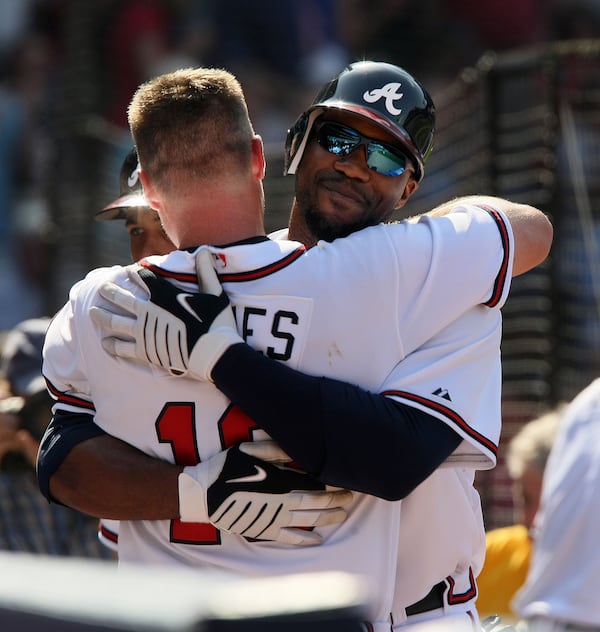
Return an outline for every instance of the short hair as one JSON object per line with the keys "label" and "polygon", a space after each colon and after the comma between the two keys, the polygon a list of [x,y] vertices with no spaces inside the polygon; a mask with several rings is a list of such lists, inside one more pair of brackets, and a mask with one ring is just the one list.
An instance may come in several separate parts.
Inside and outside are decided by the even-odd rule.
{"label": "short hair", "polygon": [[174,184],[174,175],[181,174],[189,178],[205,179],[220,175],[225,168],[239,170],[249,167],[251,158],[251,143],[254,132],[249,116],[243,91],[236,77],[224,69],[200,68],[181,69],[155,77],[138,87],[128,108],[128,120],[141,165],[152,180],[165,189]]}
{"label": "short hair", "polygon": [[563,411],[567,403],[560,403],[554,408],[525,424],[509,443],[506,462],[509,475],[514,481],[520,479],[527,467],[532,467],[543,473],[549,456]]}

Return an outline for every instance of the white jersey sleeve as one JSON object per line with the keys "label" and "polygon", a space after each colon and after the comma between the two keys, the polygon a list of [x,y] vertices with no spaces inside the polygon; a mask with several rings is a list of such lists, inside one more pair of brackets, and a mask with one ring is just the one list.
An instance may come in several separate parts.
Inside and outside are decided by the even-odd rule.
{"label": "white jersey sleeve", "polygon": [[75,413],[84,412],[89,414],[94,412],[94,405],[88,378],[87,364],[94,361],[89,353],[84,353],[85,345],[81,344],[84,336],[80,324],[89,320],[83,306],[89,304],[87,300],[82,302],[81,298],[87,289],[104,278],[110,276],[118,267],[113,268],[100,268],[92,271],[82,280],[74,285],[69,292],[69,300],[55,316],[49,326],[44,343],[42,372],[46,378],[49,392],[57,402],[55,406]]}
{"label": "white jersey sleeve", "polygon": [[[500,349],[502,320],[500,309],[505,303],[510,287],[513,256],[513,237],[508,220],[502,213],[486,207],[486,211],[497,225],[498,237],[493,257],[489,251],[464,268],[467,258],[458,250],[454,239],[444,239],[443,228],[432,222],[432,234],[439,256],[433,248],[433,260],[437,260],[437,268],[424,283],[423,299],[421,314],[423,321],[440,322],[440,312],[455,315],[457,309],[463,309],[462,313],[407,355],[387,377],[380,390],[383,394],[432,414],[452,427],[464,440],[442,467],[473,467],[486,470],[495,466],[501,427],[501,376]],[[468,225],[482,220],[480,207],[461,207],[456,208],[448,217],[469,231]],[[464,309],[467,293],[481,291],[480,303]],[[412,330],[419,330],[417,323],[405,324],[407,337]],[[455,275],[463,275],[463,288],[458,290]],[[482,237],[481,246],[487,250],[492,242]]]}
{"label": "white jersey sleeve", "polygon": [[508,297],[514,252],[514,240],[509,221],[503,213],[490,207],[468,206],[457,206],[444,218],[421,217],[417,222],[429,228],[424,232],[409,231],[406,238],[397,243],[401,250],[397,252],[399,263],[399,297],[408,290],[411,297],[411,302],[400,322],[401,331],[407,352],[419,347],[437,332],[465,313],[473,306],[480,305],[489,308],[500,308]]}
{"label": "white jersey sleeve", "polygon": [[479,469],[489,469],[495,467],[501,428],[501,364],[500,360],[501,318],[499,310],[491,310],[484,307],[474,307],[408,356],[394,368],[382,386],[382,394],[431,414],[450,426],[464,439],[455,451],[441,467],[467,467]]}

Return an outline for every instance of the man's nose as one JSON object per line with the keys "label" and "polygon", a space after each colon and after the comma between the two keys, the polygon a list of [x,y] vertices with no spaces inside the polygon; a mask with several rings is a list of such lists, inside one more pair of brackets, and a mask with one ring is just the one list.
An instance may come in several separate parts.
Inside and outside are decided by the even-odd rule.
{"label": "man's nose", "polygon": [[337,156],[334,167],[348,177],[367,181],[370,177],[370,169],[367,164],[366,159],[366,149],[362,143],[351,150],[349,154]]}

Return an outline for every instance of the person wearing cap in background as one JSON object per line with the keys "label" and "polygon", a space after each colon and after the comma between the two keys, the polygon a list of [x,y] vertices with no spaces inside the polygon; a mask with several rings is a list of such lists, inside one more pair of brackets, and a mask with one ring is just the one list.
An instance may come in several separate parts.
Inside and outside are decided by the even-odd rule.
{"label": "person wearing cap in background", "polygon": [[[169,253],[176,248],[164,232],[158,213],[150,207],[143,194],[143,189],[139,176],[139,165],[136,149],[132,148],[125,157],[120,170],[119,181],[120,190],[119,197],[108,204],[95,214],[94,218],[98,221],[113,220],[124,220],[124,226],[128,233],[132,260],[137,261],[154,254],[159,255]],[[102,518],[99,523],[98,536],[101,542],[112,551],[118,554],[118,521]]]}
{"label": "person wearing cap in background", "polygon": [[4,550],[64,556],[72,555],[99,558],[111,558],[109,552],[99,544],[96,534],[97,520],[63,505],[48,503],[38,489],[35,472],[36,458],[40,440],[51,416],[52,400],[47,392],[45,381],[41,372],[43,343],[50,319],[45,317],[24,320],[7,333],[3,342],[0,363],[0,374],[3,381],[2,398],[0,402],[0,549]]}
{"label": "person wearing cap in background", "polygon": [[[326,239],[332,239],[363,227],[378,223],[385,219],[391,211],[396,210],[403,206],[407,199],[415,190],[423,175],[423,165],[430,147],[433,129],[433,110],[425,111],[419,112],[419,107],[427,109],[427,100],[421,92],[421,100],[405,98],[406,110],[397,108],[395,101],[403,98],[402,92],[398,92],[397,77],[401,75],[403,83],[403,91],[413,97],[422,89],[411,79],[409,75],[400,69],[383,64],[374,64],[375,68],[371,67],[372,73],[362,78],[367,81],[371,80],[373,90],[366,90],[367,86],[363,85],[361,90],[361,80],[357,81],[352,94],[348,94],[348,106],[352,105],[352,100],[356,101],[357,111],[353,112],[352,108],[338,107],[333,99],[315,104],[313,109],[316,115],[308,118],[311,125],[316,123],[311,129],[306,125],[298,130],[300,145],[296,145],[296,152],[300,146],[304,154],[301,165],[297,174],[297,197],[298,207],[295,220],[293,214],[290,226],[290,236],[294,231],[294,236],[299,238],[308,245],[314,244],[322,233]],[[394,546],[389,549],[385,549],[383,553],[392,573],[397,569],[399,574],[396,578],[396,589],[394,593],[397,598],[398,602],[394,607],[394,627],[403,625],[406,621],[407,616],[415,616],[424,615],[429,618],[442,616],[450,606],[456,606],[456,614],[471,624],[470,618],[466,614],[474,600],[476,593],[473,574],[477,572],[477,567],[480,562],[478,550],[473,551],[481,542],[480,526],[482,528],[481,517],[479,507],[472,496],[472,472],[463,472],[463,465],[453,465],[453,467],[439,472],[432,484],[425,488],[419,499],[413,497],[410,511],[413,515],[412,519],[405,518],[404,504],[403,503],[402,516],[403,525],[401,533],[393,529],[392,537],[395,539]],[[327,465],[338,466],[350,465],[343,475],[347,481],[352,480],[351,484],[356,484],[361,491],[365,491],[369,485],[373,484],[373,494],[382,497],[398,498],[407,493],[407,489],[418,483],[418,478],[424,474],[422,467],[425,460],[428,464],[425,469],[432,467],[431,458],[444,460],[461,442],[461,438],[466,440],[473,452],[474,459],[479,463],[483,463],[483,459],[490,459],[490,466],[496,456],[494,451],[499,433],[499,412],[495,408],[495,404],[499,397],[492,397],[488,400],[485,395],[480,389],[473,389],[470,380],[464,379],[464,371],[460,375],[454,370],[454,377],[445,376],[445,381],[452,379],[456,389],[451,400],[446,390],[439,388],[436,372],[430,378],[436,385],[428,385],[423,388],[435,388],[434,392],[428,390],[425,398],[430,400],[432,396],[442,398],[436,401],[445,408],[457,406],[457,398],[466,385],[461,388],[461,384],[465,383],[469,385],[468,397],[463,401],[464,405],[471,410],[472,406],[489,405],[494,412],[493,417],[498,420],[498,427],[493,430],[487,426],[489,415],[474,415],[472,420],[478,427],[485,426],[480,428],[489,439],[483,447],[479,442],[477,437],[481,438],[482,434],[465,436],[461,429],[455,432],[452,420],[448,418],[448,423],[435,417],[416,425],[430,428],[433,434],[427,438],[422,446],[426,449],[421,453],[424,459],[414,454],[408,455],[406,459],[398,457],[397,452],[395,458],[390,458],[389,453],[385,454],[387,449],[394,451],[400,448],[407,448],[400,440],[389,441],[382,436],[380,430],[385,429],[400,432],[401,424],[392,423],[388,425],[384,420],[388,420],[402,409],[404,403],[395,399],[379,404],[379,395],[363,392],[359,395],[353,389],[352,385],[342,385],[336,382],[334,387],[352,390],[354,394],[352,397],[333,397],[327,400],[332,406],[346,402],[350,409],[345,418],[342,414],[338,419],[344,419],[340,432],[333,432],[339,443],[337,447],[334,442],[327,446],[326,453],[330,449],[338,454],[340,461],[333,462],[329,460],[330,453],[327,454]],[[494,200],[505,212],[513,217],[515,222],[514,231],[519,234],[519,239],[515,238],[514,246],[517,253],[515,257],[515,273],[526,271],[528,265],[535,265],[534,261],[538,256],[545,257],[551,240],[551,226],[540,212],[523,205],[512,205],[506,201],[503,205],[501,200]],[[497,232],[499,227],[496,222],[500,223],[501,227],[508,228],[507,221],[502,213],[492,209],[475,208],[469,204],[475,200],[468,200],[464,208],[459,206],[457,210],[460,218],[462,212],[473,212],[482,223],[481,227],[486,226],[493,230],[487,235],[490,239],[493,235],[494,247],[490,249],[482,244],[478,238],[473,241],[482,248],[481,257],[493,256],[494,262],[490,271],[490,278],[486,280],[486,289],[478,300],[489,298],[488,293],[491,289],[488,285],[488,281],[493,284],[498,274],[502,275],[502,289],[499,295],[494,292],[493,304],[487,307],[499,307],[502,298],[508,290],[506,273],[510,274],[510,269],[505,269],[501,262],[510,254],[512,258],[512,233]],[[184,177],[184,183],[192,187],[194,195],[189,195],[187,188],[172,187],[175,198],[174,204],[175,208],[182,197],[191,201],[202,209],[206,206],[210,207],[213,195],[220,201],[226,193],[221,190],[223,188],[227,189],[227,194],[237,179],[229,177],[225,184],[206,182],[206,174],[202,171],[203,179],[189,181]],[[280,420],[283,427],[287,426],[290,420],[289,432],[293,432],[299,427],[297,423],[300,417],[303,425],[323,422],[326,423],[335,421],[333,411],[315,411],[314,419],[311,415],[304,416],[305,406],[299,405],[296,411],[286,411],[284,415],[285,406],[279,409]],[[190,510],[189,514],[180,513],[185,522],[197,522],[201,520],[190,519],[191,515],[198,516],[195,510],[201,511],[203,503],[201,492],[202,485],[198,485],[199,491],[197,496],[191,491],[192,487],[196,489],[193,484],[185,488],[191,492],[187,497],[183,491],[179,498],[180,508],[182,512]],[[128,475],[125,479],[122,490],[126,490],[130,499],[139,500],[141,506],[136,509],[142,513],[156,511],[156,508],[141,499],[144,495],[144,488],[138,493],[132,491],[140,480],[137,476],[135,481]],[[361,248],[360,251],[365,257],[374,256],[375,260],[367,264],[361,256],[351,259],[353,265],[360,264],[363,273],[367,271],[370,275],[381,260],[384,254],[380,249],[370,250]],[[274,387],[270,379],[256,375],[257,379],[273,390],[267,397],[278,406],[287,404],[284,400],[292,392],[285,388],[281,389]],[[387,412],[379,419],[366,419],[353,403],[367,400],[371,402],[372,406],[378,410],[380,405],[385,407]],[[243,239],[243,235],[236,238],[233,234],[228,234],[227,229],[231,223],[231,217],[224,218],[221,213],[218,218],[222,220],[229,219],[229,223],[219,235],[212,234],[201,237],[197,234],[189,239],[204,240],[216,239],[218,243],[225,243],[239,239]],[[104,502],[104,507],[110,507],[113,513],[131,510],[131,505],[123,509],[113,502],[114,494],[114,486],[110,489],[102,489],[101,494],[101,501]],[[444,491],[456,483],[460,489],[464,483],[464,496],[463,500],[468,502],[462,504],[463,509],[467,504],[466,511],[451,511],[456,508],[451,499],[461,494],[455,489],[451,497]],[[256,180],[263,178],[259,175],[264,173],[264,169],[258,169],[256,163],[260,144],[258,138],[254,137],[252,141],[254,159],[252,163],[252,185],[257,184]],[[211,222],[212,217],[205,219],[203,216],[199,217],[192,213],[187,213],[185,217],[195,218],[194,225],[195,229],[199,219],[202,231],[218,230],[220,225],[217,221]],[[96,481],[96,488],[92,480],[91,487],[87,487],[87,497],[82,500],[88,507],[96,501],[96,490],[105,486],[106,478],[101,481]],[[196,546],[190,548],[177,546],[177,550],[185,550],[186,554],[211,555],[210,547],[203,547]],[[244,201],[243,207],[251,207],[253,211],[262,217],[262,204],[258,210],[259,200],[255,200],[256,196],[249,196]],[[358,240],[369,239],[368,235],[378,234],[385,227],[376,227],[358,236],[351,237],[347,242],[354,243]],[[336,247],[344,248],[345,239],[331,245],[323,244],[311,251],[310,256],[319,257],[318,251]],[[447,226],[458,216],[450,210],[450,205],[443,209],[437,209],[440,215],[448,213],[447,217],[442,220],[442,225]],[[224,163],[229,167],[229,162],[225,159],[232,150],[233,143],[221,148],[224,157],[224,161],[216,161],[215,169],[223,169]],[[360,424],[361,420],[370,422],[365,425],[364,432],[357,433],[347,432],[350,422]],[[224,537],[231,543],[236,542],[235,538],[226,537],[228,532],[237,533],[230,525],[224,525],[215,517],[218,526],[225,532]],[[364,66],[359,63],[350,68],[347,72],[355,78],[362,77]],[[60,389],[54,384],[54,392],[60,394],[70,383],[70,377],[67,376],[68,382],[64,382],[64,377],[57,374],[56,378],[60,383]],[[360,284],[363,290],[374,291],[373,283],[381,282],[376,278],[380,275],[375,274],[371,281]],[[334,282],[332,287],[339,291],[341,287],[357,280],[350,274],[338,285]],[[120,389],[125,385],[123,380],[116,379],[111,375],[111,387],[113,392]],[[270,240],[255,238],[247,248],[253,248],[255,243],[261,247],[265,245],[271,248]],[[107,412],[103,418],[105,423],[113,423],[122,419],[115,411],[115,417]],[[252,390],[256,387],[261,390],[261,384],[252,379],[256,374],[245,372],[245,378],[252,383]],[[359,103],[361,99],[371,104],[376,103],[371,109],[363,104],[361,112],[373,114],[361,116],[358,112]],[[398,536],[404,542],[396,564],[392,549],[398,549]],[[82,336],[81,340],[96,345],[97,341],[97,331],[91,336]],[[62,353],[64,346],[57,341],[50,347],[46,347],[53,352]],[[535,230],[525,230],[525,236],[518,228],[524,229],[522,222],[529,225],[529,220],[534,220]],[[188,125],[194,126],[204,124],[203,117],[195,116],[193,121],[187,121]],[[102,400],[103,406],[112,406],[119,402],[113,398],[107,397]],[[265,546],[260,549],[270,561],[272,559],[269,554],[275,547]],[[321,400],[311,397],[302,402],[307,406],[314,404],[318,405]],[[380,622],[388,631],[392,626],[388,611],[385,615],[386,622]],[[372,373],[376,359],[378,354],[373,354],[368,367],[363,366]],[[204,470],[212,458],[209,453],[207,458],[197,466]],[[93,416],[89,414],[89,408],[81,409],[80,417],[88,416],[93,423]],[[143,391],[149,397],[159,397],[160,393],[154,392],[147,388]],[[90,363],[87,368],[95,372],[100,371],[102,366]],[[376,590],[390,590],[394,587],[377,583]],[[148,478],[144,478],[145,485],[151,491],[156,492],[157,488],[150,484]],[[320,450],[320,445],[319,437],[322,433],[318,431],[315,435],[315,447]],[[137,517],[128,516],[133,519],[144,519],[152,520],[152,515],[143,516],[138,513]],[[177,243],[179,247],[191,245],[178,236]],[[144,422],[134,413],[127,418],[135,422]],[[103,353],[98,353],[97,358],[100,363],[107,362],[106,358]],[[218,456],[219,459],[234,457],[238,452],[234,450],[228,452],[228,457]],[[212,196],[203,197],[203,191],[202,187],[208,187]],[[189,258],[190,252],[180,251],[174,255]],[[503,246],[502,234],[509,237],[510,244],[506,243],[506,250]],[[53,366],[60,372],[61,363],[57,356]],[[298,561],[304,557],[299,553],[292,553],[291,557]],[[182,177],[180,165],[175,165],[175,175]],[[324,94],[323,98],[327,100],[332,95],[331,86],[327,86],[329,93]],[[355,547],[352,552],[357,556],[366,551]],[[492,355],[495,368],[498,358],[498,354],[496,349]],[[79,323],[84,327],[89,327],[89,320],[85,318]],[[175,518],[181,517],[176,507],[170,517]],[[485,202],[491,205],[490,198],[476,199],[481,204]],[[389,273],[390,269],[386,270],[386,265],[381,265],[381,275]],[[57,462],[46,461],[41,467],[50,465],[56,467]],[[448,312],[444,310],[434,310],[429,314],[434,315]],[[231,350],[237,349],[245,353],[242,349],[243,345],[234,344]],[[536,244],[529,242],[526,235],[535,236]],[[352,445],[360,438],[358,452],[350,453],[357,448]],[[405,120],[397,120],[398,112],[404,112]],[[461,520],[467,523],[467,529],[459,529]],[[147,160],[152,161],[150,156],[155,154],[147,148]],[[394,468],[400,468],[407,467],[403,474],[399,474]],[[188,139],[194,137],[186,131],[181,137]],[[486,378],[487,372],[479,372],[478,379]],[[344,319],[337,319],[333,324],[344,325]],[[340,568],[344,564],[345,558],[339,557],[338,562]],[[342,77],[339,81],[331,82],[334,89],[337,84],[342,85]],[[188,226],[185,222],[178,227],[184,232]],[[107,372],[102,370],[98,376],[102,381]],[[90,461],[86,461],[83,467],[93,471],[93,467],[89,468]],[[371,421],[377,424],[378,431],[374,432],[374,427],[369,425]],[[390,487],[402,485],[402,492],[398,488],[391,492]],[[70,415],[73,411],[61,408],[65,415]],[[322,387],[326,390],[326,381],[318,380]],[[467,335],[472,331],[474,327],[465,327]],[[120,370],[127,370],[123,364],[119,362],[118,366]],[[376,445],[368,447],[364,443],[374,441]],[[216,465],[213,473],[217,474],[222,470]],[[324,274],[324,282],[332,281],[330,277]],[[291,443],[287,442],[290,447],[290,454],[295,457]],[[129,523],[128,528],[138,528],[137,524]],[[189,81],[186,85],[187,90],[194,89]],[[438,298],[443,301],[446,295],[443,291]],[[466,560],[465,565],[455,561],[462,558]],[[443,266],[438,269],[438,273],[447,272]],[[83,442],[83,446],[94,443],[90,437],[90,441]],[[416,540],[422,540],[422,546],[415,546]],[[400,370],[400,365],[396,365],[399,358],[395,358],[394,366]],[[307,199],[312,195],[315,199],[315,205],[311,207],[313,200]],[[320,558],[326,554],[322,551],[315,555]],[[212,555],[216,555],[220,552],[213,547]],[[430,555],[432,548],[441,553]],[[168,160],[168,155],[160,155],[160,159]],[[187,396],[193,399],[198,395],[188,393]],[[177,146],[178,150],[190,150],[189,148]],[[199,132],[197,137],[204,140],[205,136]],[[437,519],[443,511],[444,521]],[[302,543],[310,541],[308,533]],[[378,547],[381,551],[383,544],[377,540]],[[257,491],[255,500],[260,501],[260,495]],[[165,555],[170,554],[171,550],[163,549]],[[253,359],[261,355],[251,352]],[[56,435],[52,438],[59,441],[62,437]],[[403,227],[409,228],[412,223],[405,223]],[[209,523],[213,520],[214,515],[211,511]],[[169,217],[166,213],[162,218],[163,222]],[[239,228],[238,222],[233,222],[234,228]],[[395,232],[398,227],[386,227]],[[423,529],[424,522],[428,524],[428,530]],[[469,262],[467,267],[470,271],[473,262]],[[150,197],[150,201],[154,204],[156,197]],[[393,284],[385,284],[391,291]],[[327,320],[318,318],[318,322],[323,323]],[[316,121],[318,115],[322,115],[322,120]],[[412,375],[410,369],[406,367],[407,374]],[[307,382],[312,382],[309,376],[305,376]],[[304,444],[303,448],[308,449],[312,446]],[[424,221],[421,226],[428,225],[429,221]],[[279,363],[273,363],[273,367],[280,367]],[[76,477],[71,480],[81,481],[80,477]],[[432,457],[432,453],[437,451],[437,457]],[[344,266],[343,273],[347,273],[347,266]],[[360,302],[360,296],[356,295],[357,303]],[[449,512],[444,505],[451,505]],[[282,244],[277,244],[273,247],[280,248]],[[189,279],[189,270],[184,278]],[[257,226],[251,226],[250,230],[255,230]],[[52,441],[50,447],[56,444],[56,441]],[[358,291],[354,285],[352,292]],[[42,462],[50,454],[46,453]],[[451,521],[453,529],[448,529]],[[452,577],[447,577],[447,573],[452,573]],[[260,413],[256,418],[261,421]],[[165,168],[169,172],[169,163]],[[242,229],[248,231],[248,225]],[[177,274],[177,270],[173,270],[172,274]],[[162,493],[160,497],[161,502],[164,497]],[[194,82],[193,86],[202,85]],[[387,307],[382,302],[381,308]],[[313,467],[306,467],[310,472]],[[277,536],[277,529],[272,532]],[[161,418],[168,422],[166,416]],[[330,357],[331,362],[337,359]],[[331,296],[329,288],[327,296]],[[375,542],[371,537],[371,545]],[[460,582],[456,580],[460,574]],[[184,211],[190,210],[185,206]],[[150,261],[151,267],[156,268]],[[462,399],[466,394],[462,392]],[[74,453],[79,446],[75,446]],[[394,584],[394,577],[390,579]],[[142,156],[141,147],[138,147]],[[417,248],[418,252],[421,253],[421,249]],[[483,310],[476,309],[477,313]],[[193,144],[194,150],[198,148]],[[426,599],[420,600],[424,595]],[[171,230],[176,226],[171,225]],[[324,433],[329,437],[329,432]],[[69,467],[64,471],[69,472]],[[159,129],[155,125],[153,129]],[[235,130],[231,130],[232,136]],[[403,135],[406,135],[402,143]],[[205,243],[197,241],[193,243]],[[389,472],[386,468],[392,468]],[[332,476],[331,472],[326,476]],[[88,476],[86,483],[90,481]],[[285,502],[284,496],[281,502]],[[380,399],[386,400],[385,396]],[[362,475],[363,481],[359,480]],[[237,204],[235,210],[239,209]],[[160,213],[164,211],[163,206]],[[235,197],[236,202],[240,201]],[[361,333],[366,334],[367,330]],[[280,531],[285,532],[286,528]],[[426,133],[428,128],[430,133]],[[319,215],[319,210],[323,212]],[[114,369],[116,365],[111,365]],[[203,385],[198,385],[199,389]],[[354,395],[358,398],[354,400]],[[137,404],[142,402],[132,402]],[[304,460],[301,456],[299,460]],[[110,480],[115,481],[114,477]],[[352,340],[356,339],[355,335]],[[410,479],[410,483],[406,482]]]}
{"label": "person wearing cap in background", "polygon": [[138,261],[144,257],[156,254],[166,254],[175,248],[163,229],[157,212],[149,206],[143,194],[143,188],[138,176],[138,160],[135,148],[129,151],[124,160],[120,172],[120,196],[96,213],[95,220],[124,220],[130,241],[130,250],[133,261]]}
{"label": "person wearing cap in background", "polygon": [[[47,394],[44,378],[41,373],[41,351],[45,335],[49,322],[49,318],[34,318],[22,322],[7,333],[3,344],[0,371],[5,382],[4,396],[2,400],[2,439],[0,443],[0,458],[5,468],[10,469],[9,462],[27,462],[34,467],[40,440],[48,421],[52,401]],[[46,404],[45,416],[38,420],[37,415],[24,414],[24,411],[44,412],[37,403]]]}

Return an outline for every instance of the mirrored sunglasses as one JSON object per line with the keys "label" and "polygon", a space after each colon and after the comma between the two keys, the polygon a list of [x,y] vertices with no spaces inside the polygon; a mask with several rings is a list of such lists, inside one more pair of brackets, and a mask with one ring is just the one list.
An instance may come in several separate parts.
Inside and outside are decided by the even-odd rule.
{"label": "mirrored sunglasses", "polygon": [[361,134],[352,128],[336,123],[328,121],[322,121],[316,124],[315,137],[318,144],[332,154],[339,156],[347,156],[359,146],[364,145],[366,152],[366,163],[369,168],[383,175],[392,176],[400,176],[411,163],[410,158],[399,149],[384,142],[372,139]]}

